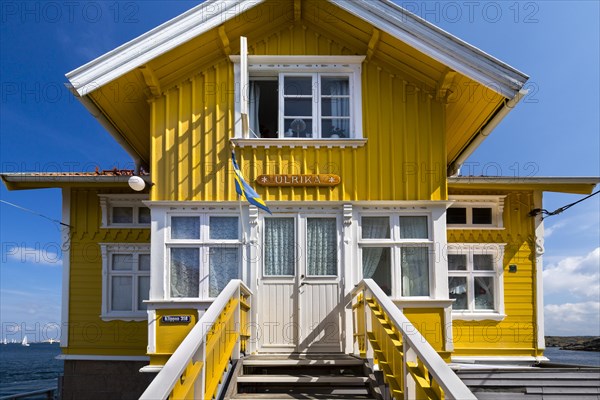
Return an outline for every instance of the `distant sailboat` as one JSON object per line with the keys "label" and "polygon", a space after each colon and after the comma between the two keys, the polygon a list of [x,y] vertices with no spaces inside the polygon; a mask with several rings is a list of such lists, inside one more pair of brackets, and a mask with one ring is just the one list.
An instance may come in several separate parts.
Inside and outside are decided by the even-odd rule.
{"label": "distant sailboat", "polygon": [[21,346],[30,346],[27,340],[27,336],[24,336],[23,340],[21,344],[23,345]]}
{"label": "distant sailboat", "polygon": [[4,345],[8,344],[8,342],[6,338],[4,338],[3,343]]}

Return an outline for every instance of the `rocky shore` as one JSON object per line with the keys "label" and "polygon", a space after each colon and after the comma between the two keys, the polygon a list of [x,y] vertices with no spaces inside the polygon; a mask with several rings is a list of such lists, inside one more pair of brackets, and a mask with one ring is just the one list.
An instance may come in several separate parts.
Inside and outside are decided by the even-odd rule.
{"label": "rocky shore", "polygon": [[600,352],[600,337],[588,336],[572,336],[568,337],[556,336],[545,336],[546,347],[560,347],[560,349],[565,350],[592,351]]}

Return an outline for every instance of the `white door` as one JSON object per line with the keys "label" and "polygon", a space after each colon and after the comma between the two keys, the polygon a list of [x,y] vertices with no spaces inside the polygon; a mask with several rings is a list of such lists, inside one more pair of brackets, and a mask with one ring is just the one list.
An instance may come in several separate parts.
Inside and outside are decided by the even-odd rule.
{"label": "white door", "polygon": [[342,325],[341,286],[341,229],[340,218],[335,216],[282,215],[271,217],[265,217],[263,223],[263,256],[258,288],[258,330],[259,350],[265,352],[341,352],[340,329]]}

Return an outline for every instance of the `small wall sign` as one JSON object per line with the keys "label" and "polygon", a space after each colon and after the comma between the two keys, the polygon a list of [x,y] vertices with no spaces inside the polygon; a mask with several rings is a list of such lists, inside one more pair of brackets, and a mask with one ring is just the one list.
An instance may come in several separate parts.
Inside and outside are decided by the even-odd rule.
{"label": "small wall sign", "polygon": [[256,178],[255,182],[262,186],[275,186],[280,187],[284,186],[301,187],[301,186],[308,187],[330,187],[338,185],[341,181],[341,179],[338,175],[332,174],[312,174],[300,175],[282,174],[280,175],[261,175]]}
{"label": "small wall sign", "polygon": [[191,321],[191,316],[173,315],[164,315],[166,316],[162,316],[161,321],[164,323],[174,324],[177,323],[190,323]]}

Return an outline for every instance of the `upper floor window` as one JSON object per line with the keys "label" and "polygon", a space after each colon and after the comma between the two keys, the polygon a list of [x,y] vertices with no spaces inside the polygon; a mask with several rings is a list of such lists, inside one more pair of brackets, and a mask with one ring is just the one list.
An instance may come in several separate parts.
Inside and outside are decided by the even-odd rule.
{"label": "upper floor window", "polygon": [[433,243],[428,215],[395,215],[362,215],[360,223],[360,238],[359,243],[362,256],[362,272],[363,278],[371,278],[379,285],[386,294],[396,298],[401,297],[430,296],[430,276],[431,264],[430,255],[433,251]]}
{"label": "upper floor window", "polygon": [[107,319],[145,319],[147,306],[144,301],[149,299],[150,281],[150,245],[143,244],[109,243],[111,244],[101,244],[101,250],[103,265],[102,318]]}
{"label": "upper floor window", "polygon": [[167,266],[169,281],[169,298],[215,298],[223,290],[230,280],[239,278],[241,266],[241,243],[240,224],[238,216],[198,214],[200,215],[171,215],[167,243],[168,257]]}
{"label": "upper floor window", "polygon": [[[237,99],[236,106],[236,138],[269,139],[361,139],[362,135],[361,64],[365,57],[349,56],[249,56],[247,69],[248,83],[244,83],[240,56],[231,56],[235,67]],[[248,119],[248,130],[246,137],[243,131],[243,119]],[[244,109],[248,110],[248,116],[244,116]]]}
{"label": "upper floor window", "polygon": [[503,228],[503,220],[504,196],[450,196],[450,200],[456,201],[446,212],[446,217],[447,227],[453,229],[458,229],[462,228],[475,229]]}
{"label": "upper floor window", "polygon": [[146,228],[150,227],[151,218],[150,209],[141,202],[147,199],[147,195],[132,195],[106,194],[104,195],[99,195],[101,211],[102,211],[102,228],[129,228],[133,227]]}

